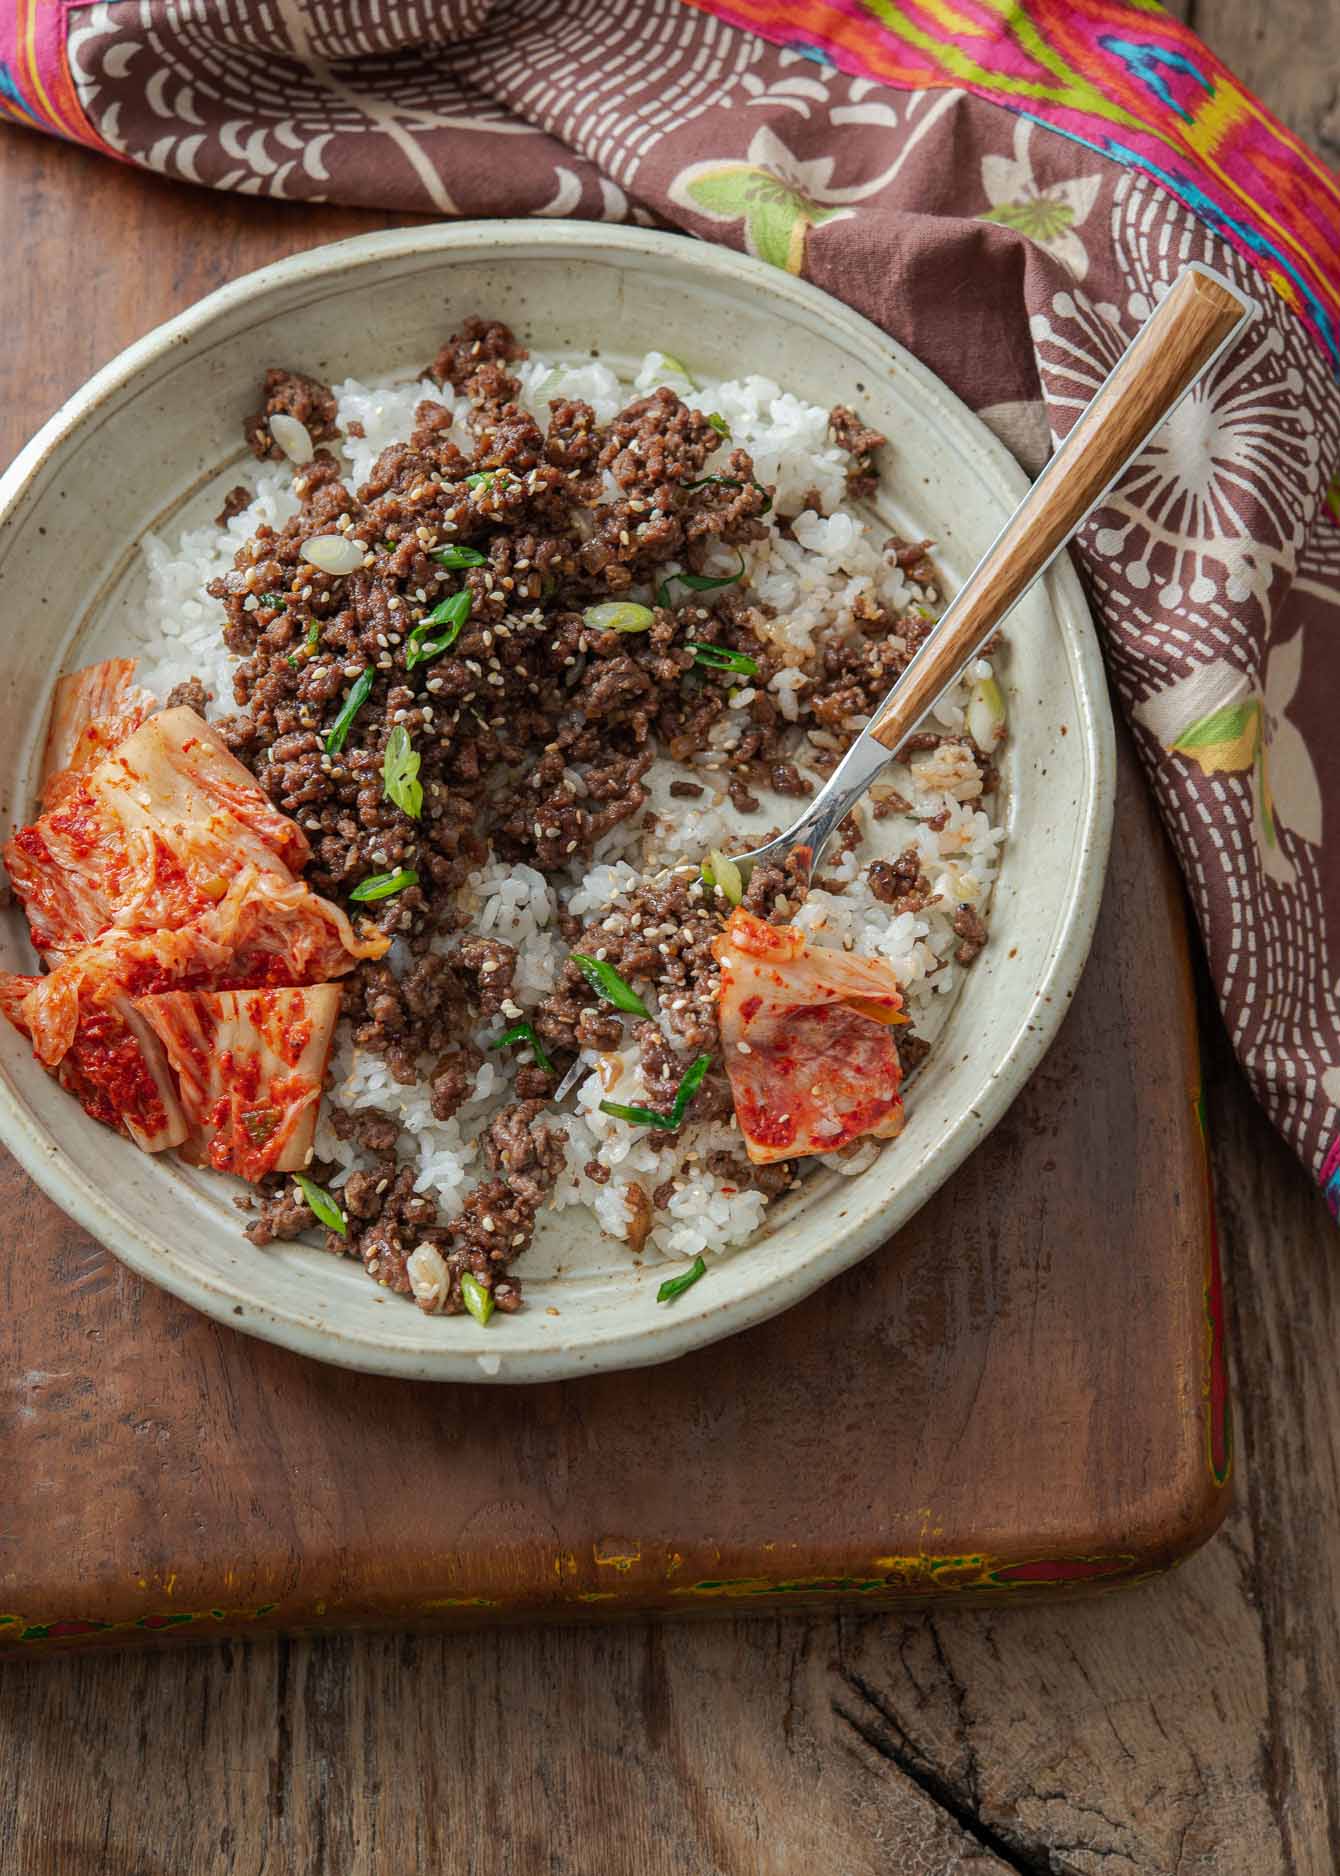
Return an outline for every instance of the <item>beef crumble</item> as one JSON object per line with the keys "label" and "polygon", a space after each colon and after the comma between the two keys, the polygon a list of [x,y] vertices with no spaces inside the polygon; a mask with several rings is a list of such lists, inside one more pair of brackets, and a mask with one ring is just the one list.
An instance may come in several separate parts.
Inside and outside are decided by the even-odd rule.
{"label": "beef crumble", "polygon": [[269,422],[276,415],[288,416],[303,424],[314,443],[336,437],[337,403],[329,387],[303,374],[272,366],[265,374],[262,406],[247,419],[244,428],[244,439],[254,455],[261,460],[282,461],[285,455],[270,433]]}
{"label": "beef crumble", "polygon": [[[491,853],[555,879],[586,867],[599,840],[647,811],[646,775],[656,753],[709,760],[702,781],[676,780],[671,795],[692,802],[710,778],[741,811],[758,809],[761,790],[802,800],[830,759],[795,746],[807,725],[843,740],[904,670],[931,624],[861,596],[852,606],[854,633],[825,642],[802,698],[798,729],[767,688],[785,661],[767,608],[731,582],[704,593],[666,576],[667,562],[712,578],[764,534],[772,493],[712,420],[663,387],[633,401],[607,425],[580,399],[554,398],[543,424],[522,407],[513,368],[526,356],[504,324],[472,318],[440,349],[429,376],[468,400],[469,450],[445,403],[421,401],[409,439],[387,447],[357,489],[325,448],[293,472],[300,512],[281,528],[261,526],[209,591],[224,607],[223,641],[237,656],[233,713],[215,725],[225,742],[311,842],[311,886],[340,904],[374,875],[407,873],[410,884],[348,909],[398,940],[395,959],[360,963],[343,984],[352,1037],[402,1084],[425,1083],[434,1119],[446,1122],[468,1104],[482,1058],[476,1035],[485,1020],[529,1021],[552,1061],[515,1059],[514,1098],[480,1137],[488,1174],[449,1221],[419,1192],[394,1118],[330,1108],[333,1130],[368,1159],[342,1186],[347,1233],[326,1232],[327,1248],[358,1258],[383,1287],[411,1294],[408,1259],[420,1244],[440,1254],[450,1282],[424,1306],[458,1312],[467,1270],[508,1311],[522,1300],[510,1266],[531,1240],[537,1214],[563,1167],[563,1125],[544,1108],[578,1050],[635,1047],[648,1104],[666,1113],[695,1058],[718,1050],[714,942],[730,906],[688,867],[640,883],[588,922],[561,921],[572,950],[600,957],[633,986],[654,990],[669,1034],[610,1008],[571,962],[542,997],[518,992],[515,947],[468,930],[459,895]],[[244,435],[258,458],[280,460],[269,422],[281,413],[303,423],[316,446],[336,437],[336,400],[328,387],[299,373],[272,368]],[[841,405],[831,415],[853,495],[869,493],[883,436]],[[263,1193],[249,1236],[259,1245],[313,1229],[312,1211],[287,1183]],[[869,869],[875,895],[900,909],[918,909],[931,889],[909,852]],[[804,893],[794,869],[758,867],[744,903],[763,916],[785,917]],[[772,1195],[791,1184],[794,1170],[714,1154],[709,1172]],[[333,574],[309,560],[305,545],[333,535],[359,550],[352,572]],[[730,1086],[717,1066],[694,1097],[694,1121],[730,1115]],[[629,1237],[642,1242],[671,1189],[635,1187]],[[593,608],[632,597],[646,606],[645,630],[608,630]],[[927,543],[892,542],[888,555],[928,587]],[[396,747],[408,740],[420,798],[387,780]],[[954,920],[961,963],[981,947],[964,907]],[[193,678],[170,698],[203,709],[204,688]]]}

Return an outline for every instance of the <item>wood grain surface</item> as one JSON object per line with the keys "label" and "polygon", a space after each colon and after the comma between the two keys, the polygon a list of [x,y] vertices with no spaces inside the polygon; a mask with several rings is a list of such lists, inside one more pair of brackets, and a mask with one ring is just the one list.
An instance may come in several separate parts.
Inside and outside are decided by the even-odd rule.
{"label": "wood grain surface", "polygon": [[23,1217],[28,1282],[0,1327],[0,1431],[8,1541],[0,1560],[0,1652],[368,1624],[465,1626],[529,1615],[555,1617],[1011,1599],[1139,1579],[1186,1556],[1221,1519],[1228,1468],[1220,1326],[1207,1342],[1208,1193],[1198,1117],[1195,1019],[1180,893],[1150,805],[1128,750],[1099,936],[1074,1003],[1044,1064],[991,1137],[889,1246],[776,1320],[661,1368],[527,1388],[435,1387],[341,1372],[233,1332],[138,1280],[35,1193],[13,1162],[0,1162],[0,1209]]}
{"label": "wood grain surface", "polygon": [[[507,1632],[445,1638],[361,1637],[38,1662],[0,1669],[0,1869],[8,1876],[378,1876],[443,1869],[501,1876],[736,1876],[877,1876],[1330,1876],[1340,1865],[1340,1372],[1340,1264],[1324,1206],[1249,1098],[1206,1005],[1206,1084],[1236,1365],[1239,1500],[1223,1532],[1170,1579],[1097,1602],[908,1618],[861,1615]],[[0,222],[7,260],[0,294],[7,344],[24,334],[24,400],[42,416],[125,341],[176,303],[243,269],[256,243],[300,247],[369,225],[373,218],[332,211],[317,221],[254,201],[214,204],[12,131],[0,139]],[[1194,24],[1285,119],[1334,160],[1340,159],[1340,34],[1333,0],[1200,0]],[[12,1309],[22,1299],[22,1269],[5,1272]],[[19,1247],[29,1219],[5,1221]]]}

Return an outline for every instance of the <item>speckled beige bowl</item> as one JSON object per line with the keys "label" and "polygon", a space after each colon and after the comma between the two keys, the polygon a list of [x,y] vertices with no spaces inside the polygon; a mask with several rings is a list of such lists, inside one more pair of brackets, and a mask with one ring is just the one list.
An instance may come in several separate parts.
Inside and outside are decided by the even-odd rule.
{"label": "speckled beige bowl", "polygon": [[[805,283],[724,250],[645,231],[540,221],[448,226],[373,234],[297,256],[231,284],[130,348],[67,403],[0,480],[0,607],[6,651],[0,710],[0,804],[6,827],[29,816],[51,684],[60,671],[124,647],[124,622],[143,581],[136,544],[144,533],[212,513],[240,458],[240,423],[264,366],[277,361],[327,377],[417,369],[461,315],[478,309],[508,320],[534,349],[633,361],[654,344],[710,377],[757,369],[817,403],[851,402],[894,439],[879,514],[906,534],[932,536],[950,584],[961,579],[1025,489],[1025,476],[991,435],[929,372],[865,321]],[[914,1087],[905,1134],[860,1178],[820,1174],[774,1213],[756,1241],[713,1262],[708,1277],[668,1307],[654,1302],[665,1266],[639,1268],[582,1213],[559,1213],[522,1265],[529,1307],[481,1332],[470,1317],[432,1318],[370,1284],[356,1267],[298,1245],[256,1251],[242,1238],[228,1183],[143,1154],[90,1120],[34,1063],[23,1040],[0,1023],[0,1135],[47,1193],[135,1270],[226,1323],[327,1361],[411,1377],[522,1382],[662,1361],[779,1312],[888,1239],[999,1119],[1049,1045],[1083,965],[1100,896],[1113,802],[1112,731],[1100,658],[1074,569],[1063,559],[1012,619],[1007,672],[1012,734],[1006,766],[1007,849],[994,900],[992,943],[972,969],[941,1043]],[[0,931],[4,967],[32,968],[21,914],[10,908]]]}

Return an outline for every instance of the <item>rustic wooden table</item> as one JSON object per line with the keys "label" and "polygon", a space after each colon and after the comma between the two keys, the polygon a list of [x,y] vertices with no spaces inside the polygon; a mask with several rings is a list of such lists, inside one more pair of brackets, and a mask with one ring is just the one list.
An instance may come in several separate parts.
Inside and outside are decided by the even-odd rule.
{"label": "rustic wooden table", "polygon": [[[169,1656],[125,1654],[6,1666],[0,1679],[0,1870],[7,1876],[356,1876],[446,1868],[522,1876],[541,1870],[626,1876],[980,1871],[1117,1876],[1325,1876],[1340,1864],[1340,1377],[1340,1256],[1324,1206],[1248,1097],[1210,1007],[1205,1010],[1207,1099],[1229,1280],[1237,1414],[1238,1502],[1224,1531],[1172,1578],[1101,1601],[916,1618],[858,1615],[424,1639],[365,1637],[270,1644],[238,1642]],[[0,415],[0,458],[116,348],[175,308],[271,253],[369,225],[375,218],[334,212],[306,221],[259,201],[218,204],[15,131],[0,142],[4,331],[28,361],[19,396]],[[1335,0],[1294,0],[1267,11],[1242,0],[1201,0],[1198,28],[1318,148],[1340,161],[1340,18]]]}

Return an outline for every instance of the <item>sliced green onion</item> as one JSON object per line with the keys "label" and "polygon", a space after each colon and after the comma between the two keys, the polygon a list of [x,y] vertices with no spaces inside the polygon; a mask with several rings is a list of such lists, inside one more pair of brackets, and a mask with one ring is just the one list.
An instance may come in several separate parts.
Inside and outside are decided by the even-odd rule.
{"label": "sliced green onion", "polygon": [[267,593],[260,595],[260,604],[275,609],[287,609],[288,600],[284,595],[277,593]]}
{"label": "sliced green onion", "polygon": [[676,1091],[669,1114],[639,1106],[632,1106],[606,1101],[599,1103],[600,1111],[634,1125],[643,1125],[666,1131],[677,1130],[683,1123],[686,1109],[696,1094],[710,1067],[712,1058],[708,1053],[697,1057],[685,1074]]}
{"label": "sliced green onion", "polygon": [[469,615],[472,596],[468,590],[463,589],[441,601],[415,628],[416,632],[438,625],[450,625],[459,630],[460,626]]}
{"label": "sliced green onion", "polygon": [[643,1107],[627,1105],[610,1101],[602,1101],[599,1105],[601,1112],[634,1125],[642,1125],[664,1130],[673,1130],[676,1124],[670,1115]]}
{"label": "sliced green onion", "polygon": [[304,648],[309,656],[315,652],[319,644],[321,633],[321,621],[314,617],[309,623],[304,643]]}
{"label": "sliced green onion", "polygon": [[293,1175],[307,1205],[317,1219],[328,1228],[347,1237],[347,1217],[330,1193],[303,1173]]}
{"label": "sliced green onion", "polygon": [[604,961],[573,952],[569,960],[576,965],[588,982],[603,999],[619,1010],[649,1019],[651,1014],[643,1001],[612,966]]}
{"label": "sliced green onion", "polygon": [[673,1300],[698,1281],[706,1272],[707,1267],[703,1257],[699,1255],[686,1273],[676,1278],[668,1279],[659,1286],[656,1301],[661,1303]]}
{"label": "sliced green onion", "polygon": [[553,1072],[553,1062],[541,1044],[533,1026],[529,1021],[521,1021],[509,1028],[490,1045],[491,1051],[518,1044],[524,1044],[530,1047],[538,1066],[547,1072]]}
{"label": "sliced green onion", "polygon": [[343,706],[325,740],[324,747],[326,754],[333,755],[339,753],[343,748],[355,718],[370,694],[377,675],[374,667],[369,666],[355,682],[347,695]]}
{"label": "sliced green onion", "polygon": [[694,663],[716,669],[736,671],[751,676],[757,676],[760,668],[756,660],[748,655],[709,643],[688,641],[686,646],[695,653]]}
{"label": "sliced green onion", "polygon": [[697,1093],[711,1065],[712,1057],[706,1053],[697,1057],[686,1072],[677,1089],[672,1107],[672,1119],[676,1125],[681,1123],[686,1109]]}
{"label": "sliced green onion", "polygon": [[480,566],[486,564],[486,556],[474,548],[461,544],[450,544],[430,551],[428,557],[445,568],[453,570]]}
{"label": "sliced green onion", "polygon": [[410,868],[368,876],[348,895],[352,901],[369,902],[387,898],[419,883],[418,873]]}
{"label": "sliced green onion", "polygon": [[461,1294],[467,1309],[482,1327],[486,1326],[495,1308],[495,1303],[491,1291],[485,1287],[473,1273],[467,1270],[461,1275]]}
{"label": "sliced green onion", "polygon": [[721,414],[717,412],[707,413],[707,420],[712,429],[723,439],[730,440],[731,436],[730,426]]}
{"label": "sliced green onion", "polygon": [[993,675],[977,681],[973,686],[966,714],[967,726],[974,742],[984,754],[991,754],[1004,736],[1006,728],[1006,708],[1003,695]]}
{"label": "sliced green onion", "polygon": [[[413,627],[406,644],[406,669],[410,670],[440,655],[454,643],[469,617],[472,604],[472,593],[463,589],[439,603],[425,618]],[[437,626],[446,628],[434,638],[428,636]]]}
{"label": "sliced green onion", "polygon": [[703,882],[710,887],[717,887],[731,905],[740,905],[743,897],[743,879],[739,868],[733,860],[718,850],[712,850],[700,869]]}
{"label": "sliced green onion", "polygon": [[[747,485],[740,479],[711,475],[693,481],[680,484],[686,491],[691,492],[709,485],[716,485],[739,489]],[[765,499],[761,514],[769,514],[773,505],[773,501],[765,486],[755,478],[750,478],[749,484],[764,495]]]}
{"label": "sliced green onion", "polygon": [[585,624],[597,631],[623,633],[639,633],[647,630],[654,623],[654,614],[650,608],[634,602],[612,602],[592,606],[585,609],[582,616]]}
{"label": "sliced green onion", "polygon": [[672,573],[661,583],[657,593],[658,604],[668,608],[672,603],[670,589],[672,582],[680,582],[694,591],[709,591],[729,586],[741,580],[745,574],[744,556],[739,554],[739,568],[731,576],[713,577],[687,572]]}
{"label": "sliced green onion", "polygon": [[662,366],[667,369],[670,373],[683,379],[691,389],[696,389],[695,380],[683,363],[673,355],[659,351],[655,354],[661,361]]}
{"label": "sliced green onion", "polygon": [[423,803],[423,788],[419,778],[420,756],[413,746],[404,724],[398,724],[392,730],[387,742],[382,771],[385,796],[398,806],[411,818],[417,820],[421,815]]}
{"label": "sliced green onion", "polygon": [[487,490],[492,489],[495,484],[502,485],[513,479],[505,468],[490,471],[473,473],[465,478],[466,485],[472,489],[483,488]]}

